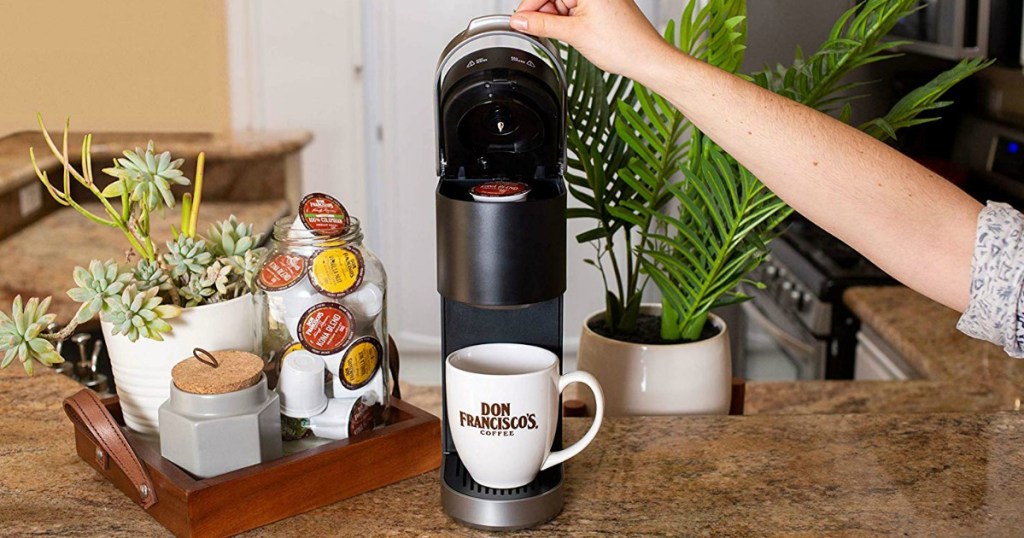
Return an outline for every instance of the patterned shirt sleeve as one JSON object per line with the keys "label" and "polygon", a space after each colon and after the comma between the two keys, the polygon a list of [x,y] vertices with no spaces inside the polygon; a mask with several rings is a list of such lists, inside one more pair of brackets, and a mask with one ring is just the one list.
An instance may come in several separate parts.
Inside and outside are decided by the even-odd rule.
{"label": "patterned shirt sleeve", "polygon": [[957,328],[967,335],[1003,346],[1007,354],[1016,358],[1024,358],[1024,216],[1007,204],[989,202],[979,215],[971,271],[970,303],[957,323]]}

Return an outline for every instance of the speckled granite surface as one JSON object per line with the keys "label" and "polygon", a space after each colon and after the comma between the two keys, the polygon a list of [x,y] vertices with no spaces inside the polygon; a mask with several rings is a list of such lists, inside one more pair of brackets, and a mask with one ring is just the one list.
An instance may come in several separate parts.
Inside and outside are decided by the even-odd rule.
{"label": "speckled granite surface", "polygon": [[[87,220],[72,209],[61,209],[45,217],[35,224],[0,242],[0,258],[4,266],[0,273],[0,306],[6,310],[15,295],[53,297],[51,312],[58,313],[58,323],[70,321],[79,306],[66,296],[66,290],[75,285],[71,274],[75,266],[85,266],[93,259],[124,261],[125,253],[130,247],[127,241],[119,230],[98,225]],[[258,202],[203,202],[199,229],[205,231],[212,222],[224,219],[233,213],[240,221],[254,223],[255,229],[269,232],[274,221],[289,210],[288,205],[283,199]],[[180,214],[169,210],[164,216],[155,218],[152,227],[154,240],[160,245],[171,237],[170,224],[178,221]],[[95,212],[102,212],[99,204],[86,204],[87,208]]]}
{"label": "speckled granite surface", "polygon": [[[957,331],[955,327],[959,314],[905,287],[894,286],[854,288],[847,291],[844,300],[865,325],[870,326],[924,377],[924,381],[897,383],[881,383],[895,385],[894,389],[882,389],[904,396],[902,404],[927,410],[971,409],[981,411],[1018,409],[1024,397],[1024,361],[1008,357],[999,346],[973,339]],[[930,402],[941,402],[938,408],[929,408]],[[882,403],[882,399],[876,398],[876,403]]]}
{"label": "speckled granite surface", "polygon": [[[802,536],[1019,536],[1024,519],[1018,503],[1024,491],[1024,419],[1017,413],[962,413],[954,414],[893,414],[630,418],[608,420],[593,445],[567,464],[567,502],[560,517],[530,532],[510,533],[502,536],[756,536],[784,534]],[[71,426],[60,409],[60,399],[78,389],[71,381],[49,372],[28,379],[17,368],[0,372],[0,531],[3,536],[164,536],[164,529],[79,460],[74,451]],[[250,536],[485,536],[458,526],[441,513],[437,473],[427,474],[255,530]],[[409,389],[407,399],[424,408],[436,401],[437,389]],[[566,419],[566,439],[576,439],[590,423],[583,419]]]}

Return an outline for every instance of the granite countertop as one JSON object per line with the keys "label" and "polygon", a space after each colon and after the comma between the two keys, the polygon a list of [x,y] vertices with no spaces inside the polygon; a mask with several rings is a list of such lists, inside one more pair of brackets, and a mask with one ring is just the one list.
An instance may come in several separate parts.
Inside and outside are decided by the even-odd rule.
{"label": "granite countertop", "polygon": [[[149,133],[102,132],[94,133],[91,152],[96,170],[109,165],[111,159],[122,156],[124,149],[145,148],[150,139],[158,142],[158,151],[169,151],[176,156],[193,156],[204,150],[209,160],[226,159],[249,159],[297,152],[311,141],[311,134],[305,131],[282,131],[276,132],[180,133],[155,132]],[[33,146],[39,167],[44,170],[60,166],[56,157],[51,154],[41,133],[34,131],[24,131],[0,138],[0,194],[37,180],[27,150]],[[83,133],[69,133],[69,160],[74,164],[80,160]],[[60,143],[61,125],[55,123],[50,125],[50,135],[56,143]]]}
{"label": "granite countertop", "polygon": [[[883,389],[894,396],[897,405],[927,411],[973,410],[980,411],[1017,410],[1024,396],[1024,361],[1008,357],[999,346],[971,338],[956,330],[958,313],[902,286],[852,288],[845,293],[844,301],[861,320],[862,324],[870,327],[903,357],[907,363],[921,374],[922,380],[899,382],[875,382],[879,386],[892,387]],[[873,405],[885,405],[884,398],[876,399]]]}
{"label": "granite countertop", "polygon": [[[656,417],[607,419],[594,444],[566,465],[567,501],[558,518],[529,532],[508,533],[503,536],[800,535],[1015,536],[1024,523],[1018,500],[1024,492],[1024,421],[1018,413],[807,415],[720,417]],[[0,372],[0,513],[0,535],[123,536],[168,536],[163,528],[76,457],[71,426],[60,408],[60,400],[80,388],[71,381],[50,371],[28,378],[17,368]],[[438,473],[432,472],[250,532],[249,536],[372,535],[405,536],[485,536],[452,523],[440,510]],[[409,389],[406,400],[426,408],[437,404],[437,389]],[[590,424],[587,419],[566,419],[566,440],[578,438]]]}
{"label": "granite countertop", "polygon": [[[57,314],[57,322],[63,325],[73,317],[79,305],[66,296],[66,291],[74,285],[72,274],[75,266],[87,267],[91,259],[124,261],[130,245],[119,230],[92,223],[72,209],[61,209],[46,216],[31,226],[0,242],[0,258],[4,264],[0,274],[0,309],[8,310],[15,295],[53,297],[50,311]],[[198,229],[204,233],[213,222],[235,215],[240,221],[254,223],[254,230],[269,232],[274,221],[289,210],[288,203],[280,200],[233,202],[209,201],[202,204]],[[179,211],[167,211],[165,215],[155,217],[152,224],[154,242],[164,250],[163,243],[171,238],[170,225],[179,221]],[[101,206],[97,203],[83,206],[97,214],[102,212]],[[56,235],[53,230],[62,230]]]}

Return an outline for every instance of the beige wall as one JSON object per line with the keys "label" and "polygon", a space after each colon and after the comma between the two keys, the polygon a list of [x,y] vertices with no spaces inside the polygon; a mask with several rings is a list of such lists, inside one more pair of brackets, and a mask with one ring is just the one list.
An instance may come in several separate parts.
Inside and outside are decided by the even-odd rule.
{"label": "beige wall", "polygon": [[41,112],[51,130],[58,129],[65,116],[70,116],[75,131],[147,130],[168,131],[217,131],[229,128],[229,108],[224,6],[221,0],[130,1],[0,0],[0,135],[35,127],[35,112]]}

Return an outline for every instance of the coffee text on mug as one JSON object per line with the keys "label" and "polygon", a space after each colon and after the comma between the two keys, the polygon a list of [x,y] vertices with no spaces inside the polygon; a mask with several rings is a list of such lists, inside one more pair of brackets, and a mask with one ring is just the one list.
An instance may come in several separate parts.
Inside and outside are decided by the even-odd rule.
{"label": "coffee text on mug", "polygon": [[511,403],[493,403],[481,402],[481,410],[478,416],[465,411],[459,411],[460,427],[480,428],[480,434],[486,436],[514,436],[515,430],[531,430],[539,428],[535,412],[518,416],[512,416]]}

